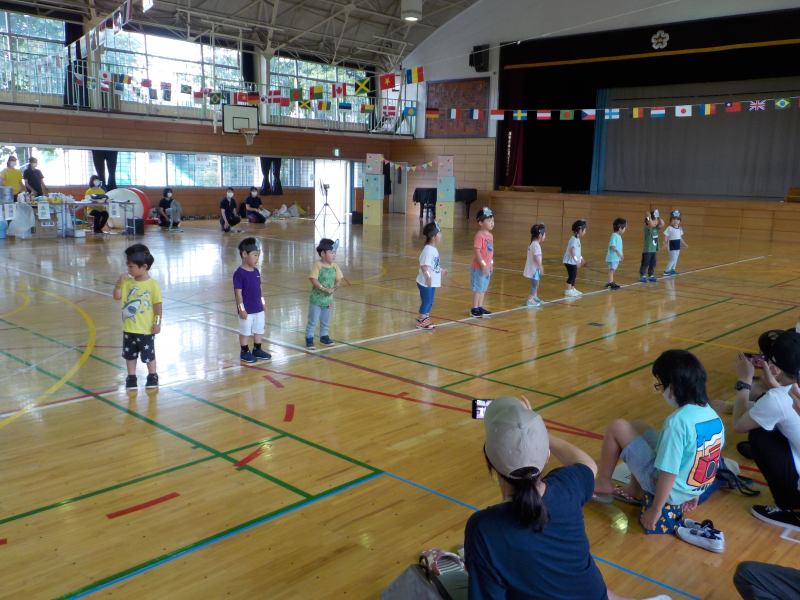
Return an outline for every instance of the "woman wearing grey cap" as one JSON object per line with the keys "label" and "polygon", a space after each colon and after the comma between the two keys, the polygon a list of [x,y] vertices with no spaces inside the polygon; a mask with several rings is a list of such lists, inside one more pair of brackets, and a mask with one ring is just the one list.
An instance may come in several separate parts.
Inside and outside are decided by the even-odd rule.
{"label": "woman wearing grey cap", "polygon": [[[566,441],[549,435],[541,416],[531,410],[528,400],[502,397],[493,401],[486,410],[484,423],[486,434],[484,452],[489,471],[496,477],[503,501],[473,515],[468,521],[465,532],[465,555],[468,572],[468,596],[470,600],[498,599],[577,600],[626,600],[608,589],[592,557],[585,529],[582,508],[592,497],[597,466],[589,455]],[[552,454],[565,466],[541,476]],[[648,600],[669,600],[669,596],[658,596]]]}

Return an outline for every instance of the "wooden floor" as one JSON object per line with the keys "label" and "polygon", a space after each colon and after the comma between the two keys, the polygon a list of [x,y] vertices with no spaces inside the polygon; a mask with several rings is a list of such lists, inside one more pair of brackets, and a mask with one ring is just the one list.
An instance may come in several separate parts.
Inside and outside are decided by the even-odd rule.
{"label": "wooden floor", "polygon": [[[483,426],[469,416],[470,398],[525,394],[546,419],[550,430],[599,458],[602,435],[612,417],[643,418],[659,428],[671,409],[653,390],[650,364],[665,348],[691,348],[707,367],[712,398],[731,398],[735,349],[755,350],[757,336],[767,329],[792,327],[799,318],[800,265],[796,249],[695,236],[681,255],[678,278],[642,285],[637,283],[642,233],[632,226],[625,238],[626,259],[618,271],[619,292],[603,292],[609,223],[591,223],[582,245],[590,267],[578,273],[583,299],[563,299],[565,234],[551,230],[543,245],[546,272],[539,295],[550,303],[539,309],[524,309],[529,283],[522,275],[530,223],[496,221],[495,272],[484,304],[496,313],[491,319],[470,320],[469,264],[475,225],[461,223],[440,244],[443,265],[450,270],[433,308],[436,332],[415,331],[413,324],[420,300],[414,281],[424,240],[418,218],[392,215],[381,229],[328,227],[326,234],[343,240],[337,259],[348,281],[338,293],[331,325],[332,349],[307,354],[302,343],[315,242],[324,235],[311,221],[284,221],[249,227],[261,239],[268,342],[273,361],[254,368],[240,365],[231,277],[239,262],[235,248],[242,236],[221,234],[215,221],[187,222],[184,235],[149,230],[143,240],[157,257],[152,273],[162,286],[165,325],[156,343],[160,389],[125,393],[119,306],[111,297],[115,280],[125,270],[123,249],[134,240],[121,235],[52,241],[0,241],[0,597],[27,600],[84,597],[183,599],[340,598],[373,599],[425,548],[455,548],[473,511],[500,500],[482,460]],[[674,598],[730,599],[737,597],[731,582],[735,565],[745,559],[800,566],[800,546],[780,537],[781,530],[750,517],[749,505],[773,501],[766,488],[757,500],[721,491],[695,513],[725,531],[728,549],[721,556],[690,546],[671,536],[644,536],[631,506],[590,504],[584,510],[593,553],[611,589],[640,598],[666,592]],[[725,415],[728,445],[723,454],[739,461],[757,481],[762,476],[734,450],[739,440]]]}

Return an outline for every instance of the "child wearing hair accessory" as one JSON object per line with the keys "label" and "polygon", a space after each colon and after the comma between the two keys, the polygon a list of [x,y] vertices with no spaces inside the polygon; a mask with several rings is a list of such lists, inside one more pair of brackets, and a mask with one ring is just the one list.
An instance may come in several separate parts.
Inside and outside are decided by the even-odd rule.
{"label": "child wearing hair accessory", "polygon": [[145,388],[158,388],[158,380],[154,344],[154,337],[161,331],[162,317],[162,298],[159,284],[149,276],[149,271],[155,259],[144,244],[135,244],[125,249],[127,272],[121,274],[113,292],[113,298],[121,302],[123,325],[123,347],[122,356],[126,361],[128,375],[126,379],[126,390],[137,390],[136,364],[137,358],[141,357],[141,362],[146,364],[148,372]]}
{"label": "child wearing hair accessory", "polygon": [[622,236],[625,232],[627,225],[626,219],[622,218],[616,218],[613,224],[613,232],[609,242],[606,260],[608,268],[608,281],[605,287],[614,290],[620,289],[620,286],[614,282],[614,274],[620,262],[624,259],[623,252]]}
{"label": "child wearing hair accessory", "polygon": [[541,276],[544,272],[542,262],[542,254],[540,243],[546,238],[546,226],[542,223],[536,224],[531,228],[531,242],[527,251],[527,259],[523,275],[531,279],[531,286],[526,306],[540,306],[544,303],[537,296]]}
{"label": "child wearing hair accessory", "polygon": [[309,276],[312,286],[309,302],[308,320],[306,331],[306,349],[315,350],[314,341],[314,334],[318,321],[320,325],[320,343],[324,346],[334,346],[328,335],[328,329],[332,308],[333,294],[340,286],[343,275],[338,265],[334,263],[339,242],[323,237],[316,250],[321,260],[316,263]]}
{"label": "child wearing hair accessory", "polygon": [[420,269],[416,281],[421,297],[421,304],[418,318],[415,325],[418,329],[432,330],[436,327],[429,319],[434,301],[436,288],[441,287],[441,277],[447,275],[448,271],[441,269],[439,255],[436,245],[442,239],[442,233],[438,224],[434,221],[424,226],[423,233],[427,239],[425,247],[420,256]]}
{"label": "child wearing hair accessory", "polygon": [[476,216],[480,229],[473,239],[474,257],[471,264],[471,288],[473,292],[473,305],[469,316],[480,318],[493,314],[482,307],[484,295],[488,287],[493,267],[493,236],[491,232],[494,226],[494,218],[492,212],[488,207],[484,207]]}
{"label": "child wearing hair accessory", "polygon": [[[248,363],[254,363],[258,360],[270,360],[272,356],[261,348],[262,336],[265,331],[265,302],[262,294],[260,272],[255,266],[260,258],[260,244],[255,238],[249,237],[241,241],[238,246],[238,250],[241,260],[241,265],[235,272],[233,276],[234,291],[239,317],[239,339],[241,348],[240,361]],[[254,339],[254,350],[250,352],[248,344],[248,338],[251,334]]]}
{"label": "child wearing hair accessory", "polygon": [[577,276],[577,271],[580,266],[585,266],[586,262],[581,255],[581,244],[580,240],[585,234],[588,225],[584,219],[580,219],[572,224],[572,230],[573,234],[570,239],[563,261],[568,274],[566,285],[565,296],[572,297],[578,297],[582,295],[574,286]]}
{"label": "child wearing hair accessory", "polygon": [[[654,275],[657,261],[658,239],[659,229],[664,227],[664,221],[660,219],[658,210],[646,214],[644,233],[644,244],[640,269],[640,282],[644,283],[648,282],[657,282],[658,280]],[[647,278],[644,273],[647,273]]]}
{"label": "child wearing hair accessory", "polygon": [[664,273],[665,276],[676,275],[676,270],[675,270],[682,246],[688,247],[683,238],[683,231],[681,225],[681,213],[677,210],[672,212],[670,219],[670,226],[665,229],[664,234],[664,242],[661,247],[668,246],[669,257],[669,261]]}

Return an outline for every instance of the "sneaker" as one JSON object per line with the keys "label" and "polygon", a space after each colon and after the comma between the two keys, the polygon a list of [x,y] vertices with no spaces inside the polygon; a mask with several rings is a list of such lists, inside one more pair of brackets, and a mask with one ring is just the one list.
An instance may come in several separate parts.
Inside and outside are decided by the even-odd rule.
{"label": "sneaker", "polygon": [[796,531],[800,531],[800,513],[786,510],[782,510],[776,506],[770,505],[756,505],[751,507],[751,512],[756,518],[780,527],[791,529]]}
{"label": "sneaker", "polygon": [[534,301],[538,303],[539,306],[543,305],[545,302],[542,300],[538,298],[538,296],[534,298]]}
{"label": "sneaker", "polygon": [[125,389],[129,390],[133,390],[138,389],[137,376],[135,375],[129,375],[126,379]]}
{"label": "sneaker", "polygon": [[649,283],[650,282],[654,282],[652,283],[658,282],[658,279],[654,276],[652,276],[648,278]]}
{"label": "sneaker", "polygon": [[683,526],[678,527],[675,532],[679,538],[688,543],[716,553],[723,553],[725,545],[724,534],[720,531],[713,528],[713,522],[706,520],[702,524],[690,519],[686,519]]}
{"label": "sneaker", "polygon": [[421,320],[417,319],[415,325],[419,329],[430,330],[435,328],[434,324],[430,322],[430,319],[426,317],[426,318]]}
{"label": "sneaker", "polygon": [[271,359],[271,355],[263,350],[264,349],[257,348],[259,349],[254,349],[251,354],[257,359],[260,360],[269,360]]}
{"label": "sneaker", "polygon": [[307,337],[306,340],[306,349],[311,350],[315,350],[314,339],[313,337]]}
{"label": "sneaker", "polygon": [[621,286],[620,286],[614,282],[612,282],[609,287],[613,290],[617,290],[621,288]]}
{"label": "sneaker", "polygon": [[606,288],[610,288],[612,287],[612,283],[606,283],[604,287]]}
{"label": "sneaker", "polygon": [[579,296],[583,295],[582,294],[582,292],[578,290],[576,289],[578,288],[573,288],[574,292]]}
{"label": "sneaker", "polygon": [[569,290],[565,290],[564,295],[568,297],[576,297],[579,295],[575,289],[567,289]]}
{"label": "sneaker", "polygon": [[240,351],[240,358],[241,362],[251,363],[255,363],[257,360],[253,353],[248,350],[246,351]]}
{"label": "sneaker", "polygon": [[473,308],[470,312],[470,316],[473,317],[478,318],[482,318],[483,314],[481,310],[477,308]]}
{"label": "sneaker", "polygon": [[480,310],[483,316],[492,314],[492,312],[482,307],[481,306]]}
{"label": "sneaker", "polygon": [[736,447],[737,451],[744,457],[749,460],[753,460],[753,456],[750,443],[749,441],[744,441],[738,443]]}
{"label": "sneaker", "polygon": [[536,298],[529,300],[527,300],[526,305],[528,307],[536,307],[541,306],[542,302]]}
{"label": "sneaker", "polygon": [[672,600],[671,596],[665,595],[659,595],[655,597],[650,597],[643,600]]}
{"label": "sneaker", "polygon": [[336,345],[333,341],[332,342],[328,336],[322,336],[321,335],[320,340],[321,345],[328,347]]}
{"label": "sneaker", "polygon": [[643,283],[649,282],[648,281],[647,277],[641,275],[639,281]]}
{"label": "sneaker", "polygon": [[159,384],[158,374],[148,374],[146,381],[146,388],[149,389],[158,388]]}

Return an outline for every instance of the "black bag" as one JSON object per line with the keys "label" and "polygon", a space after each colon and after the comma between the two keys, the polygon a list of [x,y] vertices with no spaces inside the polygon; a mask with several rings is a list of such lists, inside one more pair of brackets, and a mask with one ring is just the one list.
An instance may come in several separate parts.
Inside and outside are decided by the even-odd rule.
{"label": "black bag", "polygon": [[752,497],[759,496],[761,492],[751,487],[753,480],[736,474],[727,467],[724,458],[720,458],[719,466],[714,481],[701,495],[699,499],[699,504],[704,503],[717,489],[728,488],[738,490],[741,494]]}
{"label": "black bag", "polygon": [[453,600],[438,579],[425,564],[413,564],[406,568],[384,591],[380,596],[380,600]]}
{"label": "black bag", "polygon": [[351,214],[351,223],[354,224],[363,224],[363,212],[359,211],[353,211]]}

